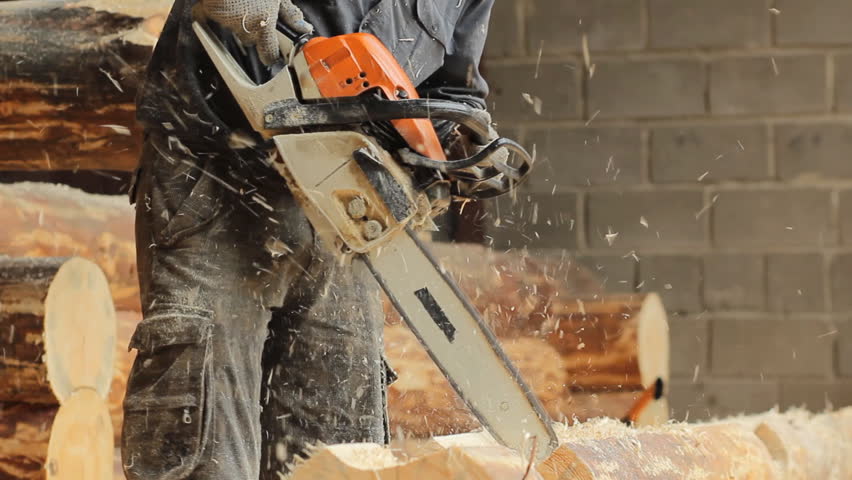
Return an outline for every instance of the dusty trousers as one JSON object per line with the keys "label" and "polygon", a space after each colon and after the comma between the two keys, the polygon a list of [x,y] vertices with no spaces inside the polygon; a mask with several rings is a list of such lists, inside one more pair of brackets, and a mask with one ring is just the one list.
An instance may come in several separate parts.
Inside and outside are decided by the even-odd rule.
{"label": "dusty trousers", "polygon": [[122,444],[124,470],[129,480],[228,479],[279,479],[290,461],[310,443],[383,442],[387,436],[385,393],[387,374],[382,356],[382,318],[377,285],[362,264],[341,265],[317,243],[312,228],[277,174],[254,181],[255,192],[231,185],[223,153],[198,154],[159,133],[147,134],[135,185],[137,254],[144,319],[130,341],[138,353],[128,381]]}

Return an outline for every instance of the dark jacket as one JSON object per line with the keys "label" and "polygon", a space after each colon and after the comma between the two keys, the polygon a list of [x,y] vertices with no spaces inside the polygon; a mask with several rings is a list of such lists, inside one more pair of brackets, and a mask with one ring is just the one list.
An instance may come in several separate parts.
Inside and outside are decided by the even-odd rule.
{"label": "dark jacket", "polygon": [[[321,36],[330,36],[361,31],[373,33],[388,46],[424,97],[452,99],[484,108],[488,88],[479,71],[479,60],[482,54],[493,0],[295,0]],[[249,130],[242,115],[218,77],[191,29],[191,10],[194,0],[177,0],[170,15],[152,56],[138,100],[138,118],[146,129],[163,130],[193,151],[228,147],[233,145],[231,133],[236,130]],[[244,65],[258,81],[264,81],[270,73],[257,62],[243,56]],[[219,31],[220,36],[238,53],[230,33]],[[245,150],[247,158],[251,156],[251,149]],[[248,57],[257,56],[252,50]]]}

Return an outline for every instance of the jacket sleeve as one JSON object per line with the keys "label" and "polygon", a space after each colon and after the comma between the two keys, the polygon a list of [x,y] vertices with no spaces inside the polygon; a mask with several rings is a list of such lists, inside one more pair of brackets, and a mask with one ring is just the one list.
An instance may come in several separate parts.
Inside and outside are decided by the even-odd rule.
{"label": "jacket sleeve", "polygon": [[424,82],[420,88],[422,96],[458,101],[483,109],[486,107],[485,99],[488,94],[488,86],[479,69],[487,35],[491,11],[494,0],[464,0],[466,4],[455,28],[452,45],[448,47],[443,66]]}

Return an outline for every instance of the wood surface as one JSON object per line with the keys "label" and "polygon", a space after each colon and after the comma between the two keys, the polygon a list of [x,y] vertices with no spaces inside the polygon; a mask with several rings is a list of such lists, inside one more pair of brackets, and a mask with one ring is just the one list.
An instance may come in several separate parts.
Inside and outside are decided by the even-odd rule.
{"label": "wood surface", "polygon": [[162,0],[130,0],[36,1],[0,1],[0,65],[5,65],[0,74],[0,170],[61,170],[94,169],[129,170],[136,166],[142,134],[135,123],[135,94],[152,48],[162,28],[171,2]]}
{"label": "wood surface", "polygon": [[0,480],[43,480],[45,476],[45,465],[47,446],[54,417],[58,409],[58,405],[47,405],[0,402]]}
{"label": "wood surface", "polygon": [[92,389],[85,388],[74,391],[60,406],[52,426],[47,450],[46,475],[47,480],[111,480],[113,476],[113,431],[106,404],[99,393]]}
{"label": "wood surface", "polygon": [[704,424],[673,424],[631,429],[614,420],[597,420],[571,427],[556,425],[561,445],[551,457],[526,473],[527,461],[514,452],[501,448],[486,434],[479,432],[433,438],[427,441],[397,440],[390,448],[372,444],[334,445],[317,447],[309,458],[299,463],[293,475],[293,479],[332,480],[366,479],[379,480],[406,480],[424,478],[527,479],[556,480],[652,480],[675,479],[710,480],[788,480],[811,479],[841,480],[850,478],[852,458],[852,407],[840,411],[818,414],[796,411],[780,414],[776,412],[722,420]]}
{"label": "wood surface", "polygon": [[125,196],[105,196],[88,194],[65,186],[39,183],[18,183],[4,185],[0,184],[0,226],[0,253],[16,257],[41,257],[80,256],[96,262],[108,277],[115,307],[122,310],[140,310],[134,235],[134,210]]}
{"label": "wood surface", "polygon": [[94,263],[80,258],[20,258],[0,257],[0,330],[6,333],[0,358],[0,401],[52,404],[60,402],[78,388],[92,388],[105,397],[111,383],[115,345],[115,315],[106,279]]}

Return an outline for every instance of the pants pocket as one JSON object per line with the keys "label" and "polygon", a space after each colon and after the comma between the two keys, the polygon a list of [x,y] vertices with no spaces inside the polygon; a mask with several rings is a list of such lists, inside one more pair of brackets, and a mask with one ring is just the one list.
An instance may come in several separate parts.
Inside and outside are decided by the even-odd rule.
{"label": "pants pocket", "polygon": [[161,314],[154,313],[139,324],[129,345],[139,351],[129,378],[124,405],[124,423],[122,437],[122,449],[125,472],[129,480],[174,480],[186,478],[200,463],[206,452],[213,412],[211,401],[213,396],[210,367],[210,335],[212,331],[211,313],[200,309],[190,309],[180,306],[160,305],[157,310],[172,310]]}

